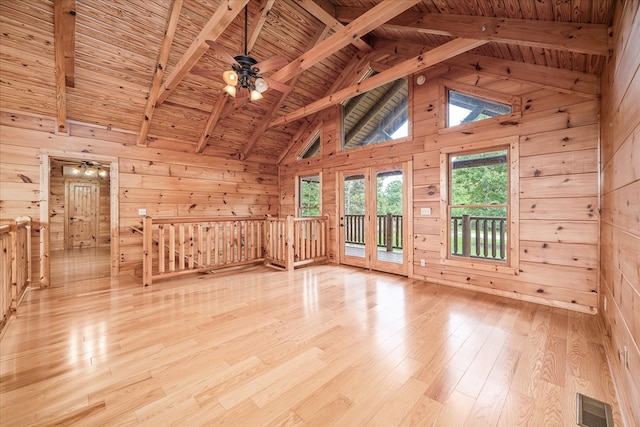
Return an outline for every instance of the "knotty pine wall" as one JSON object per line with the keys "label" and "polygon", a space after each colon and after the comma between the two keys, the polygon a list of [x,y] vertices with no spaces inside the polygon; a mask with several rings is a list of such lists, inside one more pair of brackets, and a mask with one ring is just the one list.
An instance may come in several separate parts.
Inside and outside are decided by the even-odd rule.
{"label": "knotty pine wall", "polygon": [[[640,101],[640,52],[637,47],[640,36],[640,14],[638,1],[617,2],[613,28],[614,39],[612,55],[602,77],[601,198],[602,209],[601,232],[601,271],[600,278],[601,288],[600,311],[608,354],[618,389],[627,407],[628,425],[640,425]],[[624,351],[625,345],[628,350],[628,367],[621,361],[618,351]],[[605,298],[608,304],[605,310],[604,304]]]}
{"label": "knotty pine wall", "polygon": [[[421,86],[414,84],[410,104],[413,109],[413,139],[407,142],[388,143],[342,152],[337,149],[340,112],[336,109],[325,112],[322,121],[322,155],[317,158],[295,161],[304,141],[294,147],[280,168],[280,215],[295,213],[294,194],[296,175],[322,172],[323,213],[331,216],[330,260],[338,262],[337,199],[337,173],[342,169],[409,160],[413,161],[413,234],[408,245],[414,278],[594,313],[598,305],[598,246],[599,242],[598,151],[599,79],[593,75],[563,72],[492,59],[483,59],[472,55],[473,62],[462,60],[426,72],[427,82]],[[517,275],[442,265],[440,252],[440,180],[440,150],[451,146],[467,146],[474,142],[519,136],[520,165],[519,170],[519,269]],[[441,114],[443,114],[439,76],[446,76],[448,81],[521,99],[522,118],[506,123],[490,122],[472,130],[439,132]],[[421,207],[431,207],[432,216],[419,216]],[[419,259],[426,259],[426,267],[420,267]],[[555,80],[543,76],[558,76]]]}
{"label": "knotty pine wall", "polygon": [[[153,148],[136,147],[134,135],[74,124],[70,125],[70,136],[54,135],[54,121],[39,117],[2,113],[0,119],[0,214],[3,218],[28,215],[34,219],[34,280],[37,281],[39,252],[40,202],[40,153],[52,151],[63,153],[65,158],[74,158],[74,154],[114,157],[118,165],[118,192],[119,210],[117,234],[120,249],[118,262],[121,273],[140,273],[142,264],[142,235],[132,232],[131,227],[142,224],[142,217],[138,215],[138,209],[145,208],[150,216],[231,216],[276,215],[278,203],[277,172],[275,165],[239,161]],[[50,197],[50,203],[54,203],[55,197]]]}

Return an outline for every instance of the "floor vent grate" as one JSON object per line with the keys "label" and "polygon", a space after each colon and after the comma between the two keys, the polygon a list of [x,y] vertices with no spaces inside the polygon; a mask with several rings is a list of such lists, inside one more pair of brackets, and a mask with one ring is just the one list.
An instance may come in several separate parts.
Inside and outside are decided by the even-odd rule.
{"label": "floor vent grate", "polygon": [[611,406],[607,403],[597,400],[577,392],[576,401],[576,409],[577,415],[576,422],[579,426],[588,427],[614,427]]}

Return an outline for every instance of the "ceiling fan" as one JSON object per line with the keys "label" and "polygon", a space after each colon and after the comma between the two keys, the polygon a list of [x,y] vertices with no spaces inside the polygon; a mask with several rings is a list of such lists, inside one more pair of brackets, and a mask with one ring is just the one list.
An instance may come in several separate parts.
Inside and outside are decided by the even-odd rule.
{"label": "ceiling fan", "polygon": [[[259,62],[248,54],[247,47],[248,19],[248,10],[245,5],[244,34],[244,53],[239,55],[231,56],[223,46],[212,40],[207,40],[206,43],[213,49],[217,56],[230,64],[231,69],[225,71],[221,74],[226,85],[224,89],[230,96],[235,97],[239,94],[246,96],[247,94],[252,101],[261,99],[264,92],[270,87],[281,92],[286,93],[290,91],[291,87],[261,74],[286,65],[288,62],[285,57],[278,56]],[[193,71],[200,75],[211,77],[211,72],[198,70]]]}

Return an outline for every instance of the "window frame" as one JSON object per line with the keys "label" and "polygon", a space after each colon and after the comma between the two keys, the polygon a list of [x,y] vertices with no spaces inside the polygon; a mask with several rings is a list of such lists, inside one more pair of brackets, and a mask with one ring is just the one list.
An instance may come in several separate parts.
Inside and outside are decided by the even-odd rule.
{"label": "window frame", "polygon": [[[439,124],[438,134],[445,134],[455,132],[467,131],[478,128],[512,121],[518,121],[522,116],[521,106],[522,102],[520,97],[503,94],[485,89],[456,82],[441,78],[439,90],[440,105]],[[451,126],[447,126],[448,120],[448,93],[450,89],[470,96],[511,106],[511,113],[477,121]]]}
{"label": "window frame", "polygon": [[[315,130],[309,133],[309,137],[305,141],[303,147],[299,150],[296,156],[296,161],[303,161],[313,159],[318,157],[322,157],[322,142],[323,136],[322,127],[322,121],[315,129]],[[309,150],[317,138],[319,142],[318,154],[314,156],[310,157],[303,157],[307,150]]]}
{"label": "window frame", "polygon": [[[317,173],[310,173],[302,175],[296,175],[295,184],[295,201],[296,211],[295,213],[296,217],[305,217],[305,218],[318,216],[322,216],[322,171]],[[302,210],[305,209],[314,208],[307,206],[302,206],[302,199],[301,195],[302,187],[301,183],[304,178],[308,178],[311,177],[318,177],[319,195],[318,204],[317,208],[319,212],[318,215],[302,215]]]}
{"label": "window frame", "polygon": [[[519,135],[503,138],[448,147],[440,149],[440,191],[441,195],[440,212],[440,234],[441,252],[440,260],[441,264],[457,267],[463,267],[518,275],[519,271]],[[450,200],[451,196],[450,180],[451,175],[449,159],[451,155],[463,155],[503,149],[507,149],[508,157],[508,190],[507,213],[507,244],[506,248],[507,254],[506,261],[497,261],[478,258],[464,257],[451,255],[451,241],[450,237],[451,218],[450,214],[451,210]]]}

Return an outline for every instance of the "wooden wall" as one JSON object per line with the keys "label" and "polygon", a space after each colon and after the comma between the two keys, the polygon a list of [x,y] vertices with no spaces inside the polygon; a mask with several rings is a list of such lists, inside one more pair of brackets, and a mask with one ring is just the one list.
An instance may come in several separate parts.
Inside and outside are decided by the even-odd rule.
{"label": "wooden wall", "polygon": [[[618,390],[627,406],[628,425],[640,425],[640,101],[640,51],[638,47],[640,38],[640,5],[638,1],[626,0],[617,3],[613,29],[614,40],[613,53],[602,77],[601,176],[601,197],[602,209],[601,232],[601,269],[600,282],[603,296],[600,301],[602,323],[610,362]],[[620,357],[619,351],[624,352],[625,346],[628,352],[628,368]]]}
{"label": "wooden wall", "polygon": [[[568,72],[466,54],[449,63],[426,72],[427,83],[421,86],[413,85],[413,139],[407,142],[387,144],[341,152],[337,150],[339,110],[325,111],[323,134],[323,154],[318,158],[295,161],[300,146],[294,147],[280,169],[281,195],[280,214],[292,214],[295,208],[294,193],[295,175],[321,171],[323,179],[323,213],[331,215],[330,259],[337,261],[338,250],[336,220],[336,173],[341,169],[402,160],[413,160],[413,185],[414,215],[411,254],[413,276],[420,279],[595,313],[598,303],[598,234],[599,214],[598,191],[598,147],[599,79],[594,75]],[[493,272],[443,265],[440,253],[440,151],[448,147],[467,146],[471,143],[506,137],[519,137],[520,165],[519,172],[519,264],[517,274]],[[442,107],[439,75],[451,81],[521,99],[522,118],[501,124],[496,122],[471,130],[439,132]],[[419,216],[421,207],[431,207],[432,216]],[[426,267],[420,267],[419,259],[426,259]]]}
{"label": "wooden wall", "polygon": [[[144,148],[135,146],[135,135],[116,132],[74,124],[70,127],[70,136],[53,135],[53,120],[3,113],[0,118],[0,216],[5,217],[28,215],[34,219],[34,256],[39,259],[38,230],[42,223],[39,212],[40,195],[40,153],[63,153],[65,158],[73,158],[77,155],[87,156],[91,155],[113,157],[118,163],[118,192],[119,210],[117,235],[120,250],[118,263],[121,271],[140,273],[142,262],[142,236],[131,231],[131,227],[143,223],[137,209],[144,208],[150,216],[194,216],[203,215],[240,216],[276,214],[278,205],[277,170],[275,166],[158,149]],[[50,203],[54,203],[56,197],[50,197]]]}

